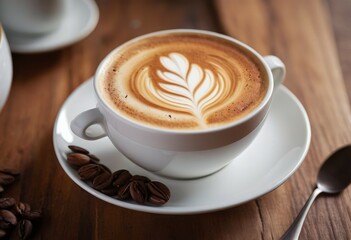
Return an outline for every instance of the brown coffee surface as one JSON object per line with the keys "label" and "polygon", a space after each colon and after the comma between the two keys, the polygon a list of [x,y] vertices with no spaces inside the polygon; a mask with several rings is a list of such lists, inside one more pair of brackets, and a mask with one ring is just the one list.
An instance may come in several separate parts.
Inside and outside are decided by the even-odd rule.
{"label": "brown coffee surface", "polygon": [[100,70],[98,78],[98,92],[105,102],[117,112],[125,117],[142,124],[159,128],[189,130],[211,128],[225,125],[245,116],[258,106],[265,96],[268,86],[268,78],[262,65],[251,53],[232,42],[218,37],[195,33],[181,32],[183,33],[170,33],[147,37],[134,41],[128,42],[112,53]]}

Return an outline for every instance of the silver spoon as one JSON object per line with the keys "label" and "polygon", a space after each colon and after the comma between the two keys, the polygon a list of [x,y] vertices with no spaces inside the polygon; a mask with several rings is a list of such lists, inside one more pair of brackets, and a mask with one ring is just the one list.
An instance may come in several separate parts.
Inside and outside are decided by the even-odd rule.
{"label": "silver spoon", "polygon": [[315,199],[319,194],[323,192],[332,194],[339,193],[349,185],[351,181],[351,145],[348,145],[339,149],[332,154],[322,165],[318,174],[317,181],[317,186],[309,198],[293,223],[290,227],[285,233],[280,240],[298,240],[304,221],[311,206]]}

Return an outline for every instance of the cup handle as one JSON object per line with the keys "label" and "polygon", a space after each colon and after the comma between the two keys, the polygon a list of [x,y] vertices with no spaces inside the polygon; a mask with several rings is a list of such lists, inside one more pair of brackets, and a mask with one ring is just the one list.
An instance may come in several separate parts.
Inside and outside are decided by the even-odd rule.
{"label": "cup handle", "polygon": [[265,55],[264,59],[268,65],[272,72],[274,81],[274,88],[278,87],[283,81],[285,77],[286,73],[286,70],[285,65],[278,57],[270,55],[266,56]]}
{"label": "cup handle", "polygon": [[[104,128],[104,118],[100,112],[97,108],[94,108],[81,113],[73,119],[70,125],[70,127],[73,133],[81,138],[82,138],[86,140],[96,140],[104,137],[107,136],[106,132]],[[103,130],[103,132],[97,133],[89,133],[87,132],[88,128],[96,124],[101,126]]]}

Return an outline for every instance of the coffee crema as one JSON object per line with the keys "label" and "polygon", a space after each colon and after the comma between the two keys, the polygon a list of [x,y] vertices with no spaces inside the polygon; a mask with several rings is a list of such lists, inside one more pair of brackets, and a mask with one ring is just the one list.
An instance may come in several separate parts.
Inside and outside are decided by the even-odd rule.
{"label": "coffee crema", "polygon": [[225,125],[245,116],[258,106],[266,94],[268,86],[268,77],[262,65],[253,54],[231,41],[210,35],[186,32],[174,32],[144,37],[135,41],[128,42],[112,53],[104,63],[98,76],[98,91],[106,103],[123,116],[143,124],[159,128],[189,130],[210,128]]}

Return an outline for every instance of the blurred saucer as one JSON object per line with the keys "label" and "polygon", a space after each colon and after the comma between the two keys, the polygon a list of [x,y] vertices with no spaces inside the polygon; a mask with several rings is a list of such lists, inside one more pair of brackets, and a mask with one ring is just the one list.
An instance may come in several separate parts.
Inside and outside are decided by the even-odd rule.
{"label": "blurred saucer", "polygon": [[[221,170],[209,176],[191,180],[178,180],[161,177],[139,167],[129,160],[118,151],[107,137],[94,141],[84,140],[74,135],[70,128],[70,122],[81,112],[96,107],[96,100],[94,96],[93,83],[91,78],[75,90],[67,99],[58,113],[53,132],[53,140],[56,156],[63,169],[70,178],[85,191],[102,200],[120,207],[146,212],[161,214],[191,214],[215,211],[235,206],[254,199],[275,189],[287,180],[298,168],[306,156],[310,143],[311,136],[309,119],[302,105],[292,92],[282,85],[275,90],[270,111],[265,122],[257,136],[250,146],[233,161]],[[144,175],[153,180],[165,183],[171,189],[171,198],[165,205],[158,207],[137,204],[133,202],[121,201],[106,195],[94,189],[80,179],[77,173],[66,161],[66,156],[69,151],[68,145],[77,145],[87,149],[100,158],[102,163],[114,171],[121,169],[127,169],[134,175]]]}
{"label": "blurred saucer", "polygon": [[81,40],[89,35],[96,27],[99,17],[99,10],[94,0],[67,0],[62,21],[59,27],[52,32],[41,35],[23,35],[6,32],[9,43],[12,52],[19,53],[37,53],[50,51],[65,47]]}

